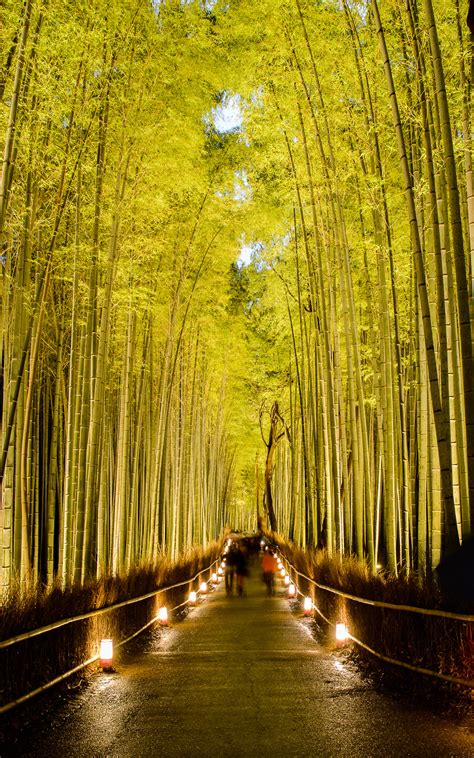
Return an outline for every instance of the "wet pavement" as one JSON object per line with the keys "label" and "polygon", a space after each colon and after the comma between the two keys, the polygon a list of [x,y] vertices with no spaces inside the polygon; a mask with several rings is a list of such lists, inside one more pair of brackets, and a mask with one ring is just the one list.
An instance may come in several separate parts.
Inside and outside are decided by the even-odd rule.
{"label": "wet pavement", "polygon": [[187,615],[186,619],[165,630],[152,633],[130,647],[118,665],[116,674],[95,674],[85,688],[67,698],[67,702],[49,709],[47,718],[26,725],[17,738],[9,739],[0,746],[0,756],[98,757],[213,756],[236,758],[247,756],[284,757],[308,756],[361,758],[419,756],[474,756],[472,718],[465,715],[461,718],[444,717],[411,700],[401,702],[375,687],[359,673],[354,665],[320,646],[311,636],[310,625],[298,614],[292,614],[283,593],[268,599],[257,568],[247,583],[246,596],[227,598],[221,587]]}

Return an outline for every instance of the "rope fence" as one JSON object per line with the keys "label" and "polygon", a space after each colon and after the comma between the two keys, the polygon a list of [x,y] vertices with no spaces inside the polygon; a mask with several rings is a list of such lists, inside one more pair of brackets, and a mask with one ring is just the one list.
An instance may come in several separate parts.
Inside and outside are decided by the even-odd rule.
{"label": "rope fence", "polygon": [[[204,574],[211,571],[222,559],[218,558],[191,578],[112,605],[69,618],[59,620],[48,625],[15,636],[0,642],[0,650],[10,647],[18,643],[47,633],[70,624],[112,612],[120,608],[144,601],[162,594],[191,584]],[[474,622],[474,615],[435,610],[391,603],[359,597],[320,583],[311,577],[299,571],[287,558],[278,546],[274,546],[285,563],[287,571],[291,570],[294,576],[300,577],[322,591],[328,592],[354,602],[370,606],[427,616],[445,618],[470,623]],[[393,658],[377,651],[348,632],[348,638],[372,655],[385,662],[424,675],[430,676],[474,690],[474,680],[449,675]],[[101,657],[97,654],[48,682],[0,707],[0,714],[5,713],[49,689],[97,661]],[[156,615],[143,626],[116,644],[116,648],[125,645],[159,620],[159,615]],[[335,623],[328,618],[311,599],[312,609],[329,625],[335,627]],[[169,610],[174,612],[187,605],[188,599]],[[297,595],[304,597],[295,580],[294,582]]]}
{"label": "rope fence", "polygon": [[[456,613],[445,611],[428,609],[373,600],[359,597],[319,583],[311,577],[299,571],[287,558],[278,546],[274,546],[286,564],[288,571],[289,567],[295,575],[300,577],[319,589],[358,603],[382,608],[434,617],[440,617],[470,623],[474,622],[474,615]],[[348,638],[374,656],[383,661],[423,675],[434,677],[438,679],[472,689],[474,689],[474,680],[441,673],[382,654],[351,634],[348,634]],[[335,623],[326,617],[312,600],[312,607],[323,619],[329,625],[335,627]],[[295,581],[296,592],[304,598],[304,594],[300,591]]]}
{"label": "rope fence", "polygon": [[[213,568],[220,562],[220,558],[212,562],[209,566],[195,574],[192,578],[169,586],[162,587],[146,594],[99,609],[58,621],[43,627],[29,631],[0,642],[0,649],[9,647],[15,644],[46,633],[67,625],[117,610],[117,609],[149,599],[163,593],[171,591],[190,584],[207,572],[211,573]],[[9,711],[36,696],[44,692],[99,660],[100,655],[97,654],[43,685],[0,707],[0,715]],[[132,634],[114,645],[115,648],[121,647],[136,637],[159,620],[159,615],[157,614],[143,626]],[[188,604],[188,599],[169,610],[173,612]]]}

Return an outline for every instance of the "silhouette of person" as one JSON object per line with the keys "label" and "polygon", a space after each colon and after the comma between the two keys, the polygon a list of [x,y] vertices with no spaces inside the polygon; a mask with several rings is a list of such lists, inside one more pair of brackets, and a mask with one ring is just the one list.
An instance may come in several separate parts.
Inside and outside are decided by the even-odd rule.
{"label": "silhouette of person", "polygon": [[248,576],[248,561],[247,556],[242,547],[236,551],[235,558],[235,568],[236,578],[237,592],[240,597],[243,593],[244,583],[245,577]]}
{"label": "silhouette of person", "polygon": [[234,574],[236,566],[236,557],[238,550],[234,542],[230,547],[226,557],[225,574],[225,585],[226,593],[228,596],[232,595],[233,589],[233,584]]}
{"label": "silhouette of person", "polygon": [[270,596],[274,594],[274,576],[278,569],[278,566],[276,558],[274,554],[268,550],[265,550],[262,559],[262,563],[263,579],[267,588],[267,595]]}

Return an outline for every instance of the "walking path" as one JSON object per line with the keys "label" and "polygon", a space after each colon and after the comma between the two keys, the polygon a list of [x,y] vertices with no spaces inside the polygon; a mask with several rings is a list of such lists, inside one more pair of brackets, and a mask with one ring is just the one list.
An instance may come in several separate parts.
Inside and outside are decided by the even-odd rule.
{"label": "walking path", "polygon": [[54,714],[53,723],[40,734],[34,734],[17,755],[56,757],[107,756],[137,758],[152,756],[222,756],[236,758],[247,756],[314,756],[341,757],[474,756],[474,741],[465,724],[457,724],[379,692],[350,665],[320,647],[310,636],[308,624],[289,612],[287,600],[281,595],[267,599],[257,567],[246,585],[246,596],[227,598],[221,586],[182,622],[159,634],[151,635],[145,649],[126,656],[113,675],[98,674],[93,683]]}

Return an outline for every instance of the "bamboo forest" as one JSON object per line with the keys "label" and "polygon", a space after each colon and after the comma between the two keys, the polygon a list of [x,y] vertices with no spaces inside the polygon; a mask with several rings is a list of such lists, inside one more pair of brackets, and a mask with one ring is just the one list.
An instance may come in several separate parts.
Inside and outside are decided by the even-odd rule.
{"label": "bamboo forest", "polygon": [[329,556],[352,555],[395,574],[428,573],[474,532],[474,182],[472,160],[473,47],[466,0],[141,0],[2,0],[0,4],[0,134],[3,157],[0,186],[1,350],[1,418],[0,585],[5,591],[14,583],[73,584],[151,563],[164,553],[174,559],[193,544],[207,545],[229,528],[256,529],[258,523],[302,547],[325,548]]}

